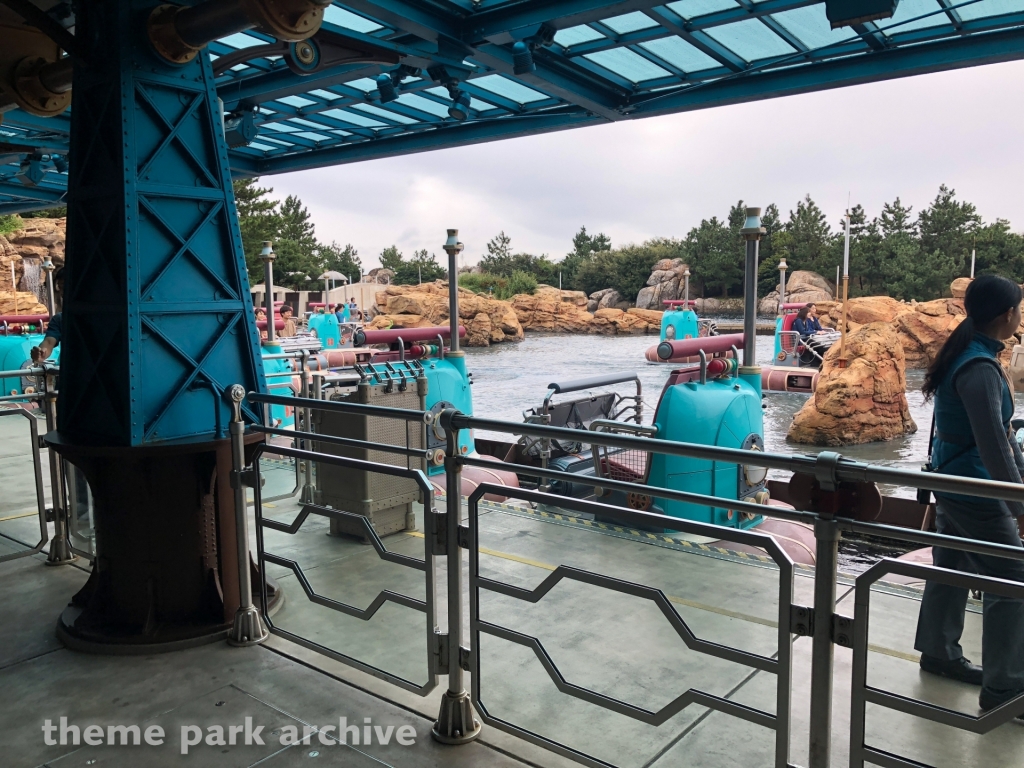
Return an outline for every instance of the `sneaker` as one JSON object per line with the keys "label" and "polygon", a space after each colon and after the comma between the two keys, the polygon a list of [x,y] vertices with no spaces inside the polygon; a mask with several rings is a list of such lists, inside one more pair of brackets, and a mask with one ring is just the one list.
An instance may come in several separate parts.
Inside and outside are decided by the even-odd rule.
{"label": "sneaker", "polygon": [[983,680],[982,666],[973,664],[964,657],[953,660],[945,660],[923,654],[920,658],[920,666],[922,671],[932,674],[978,686],[982,686]]}
{"label": "sneaker", "polygon": [[[983,689],[979,697],[979,706],[982,712],[986,712],[1024,693],[1024,690],[1009,692],[1002,692],[995,694],[985,689]],[[1013,720],[1018,724],[1024,724],[1024,711]]]}

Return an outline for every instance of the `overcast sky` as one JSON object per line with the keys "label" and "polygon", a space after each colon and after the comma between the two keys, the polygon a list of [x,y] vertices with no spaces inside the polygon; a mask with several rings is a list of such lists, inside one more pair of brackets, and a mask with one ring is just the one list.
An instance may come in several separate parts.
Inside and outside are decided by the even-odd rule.
{"label": "overcast sky", "polygon": [[378,265],[377,255],[393,243],[408,256],[414,249],[429,248],[442,260],[446,227],[458,227],[470,264],[484,254],[486,242],[502,229],[511,237],[514,251],[562,257],[580,225],[609,234],[614,246],[658,236],[680,237],[703,218],[726,215],[731,204],[741,198],[749,205],[778,204],[785,218],[801,196],[809,192],[837,226],[849,194],[874,217],[884,203],[898,196],[917,211],[933,199],[941,182],[952,186],[960,197],[975,203],[984,219],[1008,218],[1015,230],[1024,229],[1024,151],[1021,140],[1023,111],[1019,85],[1024,77],[1024,62],[1014,62],[732,106],[263,178],[278,197],[296,193],[310,209],[320,239],[355,245],[366,269]]}

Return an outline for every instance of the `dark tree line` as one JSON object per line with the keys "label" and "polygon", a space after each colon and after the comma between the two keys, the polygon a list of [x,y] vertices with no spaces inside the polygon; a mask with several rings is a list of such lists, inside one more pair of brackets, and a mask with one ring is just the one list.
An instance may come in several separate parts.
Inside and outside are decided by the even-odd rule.
{"label": "dark tree line", "polygon": [[[1024,283],[1024,236],[1012,231],[1007,220],[985,223],[973,204],[957,199],[955,191],[942,184],[935,198],[918,213],[896,198],[871,219],[861,205],[851,207],[850,288],[852,295],[888,295],[901,299],[930,300],[948,294],[952,279],[969,274],[971,249],[976,249],[976,274],[996,273]],[[513,286],[525,289],[538,282],[589,292],[613,287],[626,299],[634,299],[659,260],[679,258],[690,266],[692,295],[714,297],[741,295],[745,244],[739,233],[744,221],[744,201],[738,200],[724,216],[704,219],[681,238],[656,238],[615,248],[604,233],[591,234],[582,226],[573,237],[571,249],[558,260],[514,250],[511,238],[503,231],[489,241],[479,267],[483,274],[469,279],[468,288],[505,295]],[[263,240],[274,240],[278,259],[274,269],[280,283],[298,289],[328,269],[357,277],[361,267],[356,248],[318,241],[309,214],[299,199],[291,195],[279,203],[253,179],[234,183],[242,237],[252,279],[263,279],[259,251]],[[811,269],[832,282],[842,261],[844,242],[842,217],[833,223],[808,194],[785,216],[775,203],[762,208],[762,222],[767,232],[760,245],[759,294],[763,296],[777,285],[779,260],[785,257],[790,271]],[[412,284],[445,278],[445,262],[423,248],[407,258],[393,245],[380,254],[381,265],[395,272],[395,283]]]}
{"label": "dark tree line", "polygon": [[243,248],[251,282],[263,282],[263,262],[259,259],[263,241],[272,241],[276,259],[274,263],[274,280],[276,284],[298,290],[319,289],[318,277],[328,271],[335,271],[358,281],[362,266],[356,250],[350,243],[342,247],[337,242],[325,243],[318,239],[309,213],[299,198],[293,195],[280,202],[270,197],[273,189],[259,187],[257,178],[234,181],[234,188]]}

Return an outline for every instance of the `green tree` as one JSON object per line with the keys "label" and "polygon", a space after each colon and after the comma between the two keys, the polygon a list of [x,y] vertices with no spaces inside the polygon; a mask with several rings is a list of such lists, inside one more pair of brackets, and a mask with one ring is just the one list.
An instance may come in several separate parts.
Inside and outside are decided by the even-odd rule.
{"label": "green tree", "polygon": [[380,254],[379,258],[382,268],[389,269],[397,274],[403,263],[403,254],[398,250],[395,244],[384,249]]}
{"label": "green tree", "polygon": [[703,296],[710,290],[717,289],[721,296],[727,295],[728,288],[735,282],[737,271],[742,275],[742,261],[737,263],[737,246],[735,233],[730,229],[727,222],[720,221],[716,216],[702,221],[700,225],[691,229],[685,239],[686,258],[694,277],[700,282]]}
{"label": "green tree", "polygon": [[585,226],[581,226],[580,230],[574,235],[572,249],[559,263],[559,267],[562,274],[563,287],[581,290],[577,282],[577,276],[582,265],[590,260],[593,253],[611,250],[611,239],[603,233],[592,236],[588,234]]}
{"label": "green tree", "polygon": [[263,278],[263,265],[259,258],[263,242],[276,240],[279,228],[278,202],[270,197],[274,189],[258,187],[258,178],[234,180],[233,186],[243,252],[252,282],[260,282]]}
{"label": "green tree", "polygon": [[19,215],[24,219],[37,218],[66,218],[67,214],[67,206],[49,208],[28,212],[24,212]]}
{"label": "green tree", "polygon": [[335,240],[328,244],[318,243],[316,252],[319,274],[328,271],[335,271],[345,275],[353,282],[357,282],[362,271],[362,265],[357,251],[352,244],[347,244],[342,248]]}
{"label": "green tree", "polygon": [[914,298],[932,298],[946,294],[951,281],[962,274],[981,220],[973,204],[956,200],[955,191],[942,184],[934,201],[920,213],[917,223],[921,251],[934,272],[935,281],[930,283],[939,286],[933,295],[914,296]]}
{"label": "green tree", "polygon": [[20,216],[16,214],[10,214],[6,215],[0,215],[0,235],[5,235],[23,228],[23,222]]}
{"label": "green tree", "polygon": [[404,285],[418,284],[420,281],[427,282],[446,278],[447,274],[446,270],[437,262],[436,256],[425,249],[414,251],[411,260],[401,262],[396,270],[394,283]]}
{"label": "green tree", "polygon": [[786,228],[792,239],[790,247],[791,269],[813,270],[827,276],[833,272],[836,263],[833,251],[834,237],[825,215],[808,194],[803,200],[798,202],[796,209],[790,212]]}
{"label": "green tree", "polygon": [[773,203],[766,207],[762,215],[762,225],[766,231],[759,244],[758,289],[758,294],[761,298],[777,288],[779,280],[778,263],[779,259],[774,248],[774,236],[784,228],[778,207]]}
{"label": "green tree", "polygon": [[[1001,218],[992,223],[978,228],[976,240],[972,244],[976,249],[975,275],[990,273],[997,274],[1010,278],[1019,283],[1024,281],[1024,237],[1011,231],[1009,223]],[[969,274],[969,265],[965,264],[965,274]]]}

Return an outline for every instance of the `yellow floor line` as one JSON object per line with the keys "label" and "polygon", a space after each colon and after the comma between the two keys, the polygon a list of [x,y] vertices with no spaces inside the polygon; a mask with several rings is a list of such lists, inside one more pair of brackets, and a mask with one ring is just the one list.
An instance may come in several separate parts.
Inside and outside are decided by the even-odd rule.
{"label": "yellow floor line", "polygon": [[[774,621],[679,597],[668,595],[669,601],[678,604],[704,611],[772,628],[777,628],[778,623]],[[480,553],[523,564],[549,571],[554,571],[556,566],[539,561],[479,546]],[[915,663],[919,661],[919,655],[904,652],[878,645],[868,644],[869,651]],[[424,533],[416,531],[408,531],[409,535],[422,538]]]}
{"label": "yellow floor line", "polygon": [[0,522],[2,522],[35,516],[39,516],[37,511],[32,511],[34,512],[29,512],[0,518]]}

